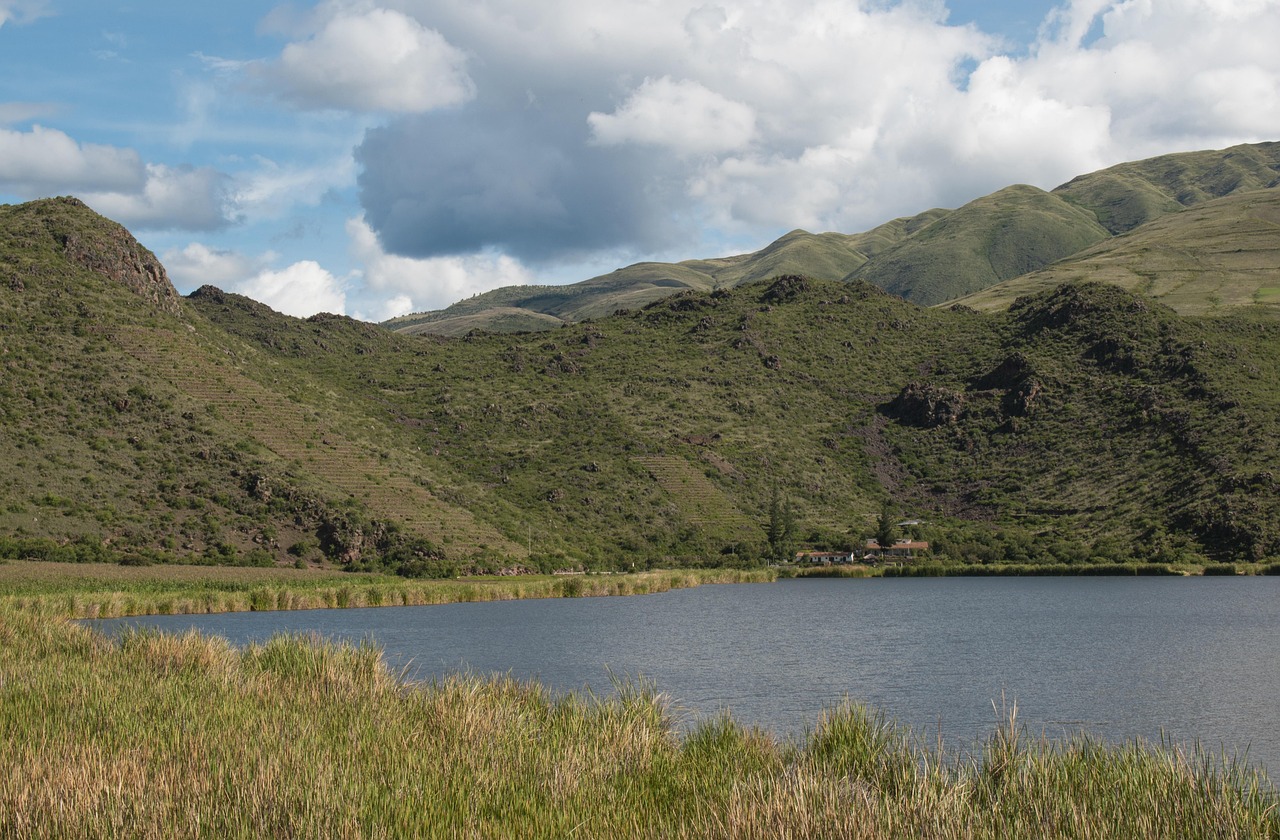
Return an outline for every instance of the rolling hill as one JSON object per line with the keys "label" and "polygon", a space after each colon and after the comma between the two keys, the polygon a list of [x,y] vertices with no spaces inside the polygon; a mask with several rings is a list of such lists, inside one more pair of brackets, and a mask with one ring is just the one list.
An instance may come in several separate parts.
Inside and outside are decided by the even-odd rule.
{"label": "rolling hill", "polygon": [[1168,214],[1041,269],[958,299],[957,303],[983,310],[1005,309],[1020,295],[1044,291],[1062,283],[1087,280],[1115,285],[1156,300],[1184,314],[1210,315],[1251,307],[1280,314],[1280,189],[1271,188],[1228,195]]}
{"label": "rolling hill", "polygon": [[[681,291],[729,288],[785,273],[832,280],[864,280],[924,306],[949,303],[1005,282],[1012,289],[1044,288],[1065,276],[1090,276],[1091,264],[1074,262],[1096,252],[1106,253],[1111,239],[1175,214],[1180,218],[1147,234],[1153,239],[1168,238],[1184,251],[1185,258],[1142,263],[1150,250],[1129,249],[1121,273],[1103,272],[1096,279],[1144,291],[1135,277],[1163,274],[1167,269],[1191,270],[1199,262],[1212,274],[1220,262],[1215,253],[1238,252],[1243,256],[1221,263],[1229,275],[1233,265],[1266,267],[1272,251],[1258,237],[1233,237],[1230,212],[1250,213],[1245,204],[1227,203],[1214,210],[1214,230],[1187,233],[1200,217],[1182,211],[1224,197],[1277,188],[1280,183],[1280,143],[1273,142],[1162,156],[1123,164],[1078,177],[1047,193],[1024,184],[1008,187],[953,210],[936,209],[887,223],[862,234],[792,232],[756,253],[670,264],[642,263],[573,285],[554,287],[511,287],[487,293],[437,312],[409,315],[386,324],[401,332],[460,335],[470,331],[515,332],[549,328],[640,306]],[[1205,299],[1193,284],[1165,301],[1183,312],[1204,313],[1267,300],[1269,291],[1251,300],[1248,294],[1215,294],[1209,288],[1234,289],[1239,278],[1224,275],[1207,278]],[[973,298],[978,306],[1006,306],[1016,295],[999,291]],[[1068,258],[1073,265],[1037,278],[1027,276]],[[1278,284],[1266,281],[1254,288],[1268,289]]]}
{"label": "rolling hill", "polygon": [[[68,198],[0,208],[0,458],[7,468],[0,494],[0,554],[141,562],[329,563],[439,575],[457,570],[749,563],[794,548],[860,545],[885,503],[915,519],[942,556],[977,562],[1090,562],[1112,559],[1261,559],[1280,556],[1280,499],[1275,480],[1280,414],[1280,325],[1248,309],[1210,319],[1186,316],[1122,288],[1093,283],[1060,286],[1020,298],[1005,312],[920,307],[862,281],[821,280],[791,275],[670,295],[631,311],[541,333],[411,337],[335,315],[297,320],[209,286],[180,298],[154,257],[123,229]],[[771,514],[781,503],[795,524],[769,541]],[[879,237],[880,254],[913,232],[905,221]]]}

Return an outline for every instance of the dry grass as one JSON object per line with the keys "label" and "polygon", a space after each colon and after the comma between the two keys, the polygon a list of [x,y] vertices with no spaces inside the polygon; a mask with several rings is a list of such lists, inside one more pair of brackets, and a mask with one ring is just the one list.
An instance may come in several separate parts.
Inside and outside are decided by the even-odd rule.
{"label": "dry grass", "polygon": [[481,601],[646,594],[713,583],[762,582],[775,579],[770,570],[707,570],[655,571],[621,575],[541,575],[455,580],[415,580],[392,576],[308,570],[177,566],[153,567],[125,567],[102,564],[70,564],[11,561],[0,564],[0,601],[17,610],[52,616],[91,619],[153,614],[202,614],[227,612],[422,605]]}
{"label": "dry grass", "polygon": [[[622,683],[611,696],[554,695],[539,685],[462,674],[426,684],[406,684],[386,669],[377,648],[281,637],[240,650],[217,638],[132,631],[115,641],[51,614],[53,607],[81,590],[35,608],[20,598],[0,602],[0,837],[333,837],[868,838],[1280,838],[1276,794],[1265,778],[1230,761],[1162,746],[1101,744],[1084,739],[1055,743],[1028,738],[1012,710],[987,742],[962,755],[944,755],[876,712],[851,704],[825,713],[807,738],[787,743],[722,716],[681,736],[663,697],[648,686]],[[686,585],[710,578],[669,572],[640,576],[575,578],[576,591]],[[457,583],[433,591],[460,596],[529,594],[532,586],[564,587],[565,580]]]}
{"label": "dry grass", "polygon": [[1012,713],[1003,726],[968,756],[941,756],[917,746],[912,734],[856,705],[829,711],[803,742],[786,743],[722,717],[680,737],[661,697],[645,686],[621,685],[612,697],[556,696],[536,685],[461,675],[425,685],[405,685],[384,669],[378,650],[281,637],[240,651],[217,639],[135,632],[114,643],[78,625],[0,608],[0,837],[470,837],[731,838],[1280,837],[1274,793],[1263,778],[1203,756],[1137,745],[1113,747],[1082,740],[1057,745],[1027,738]]}

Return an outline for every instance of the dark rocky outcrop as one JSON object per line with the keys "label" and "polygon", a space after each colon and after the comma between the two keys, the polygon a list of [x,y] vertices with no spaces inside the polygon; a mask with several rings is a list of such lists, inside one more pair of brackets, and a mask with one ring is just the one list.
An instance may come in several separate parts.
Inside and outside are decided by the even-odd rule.
{"label": "dark rocky outcrop", "polygon": [[967,400],[965,394],[928,383],[912,382],[905,386],[887,407],[889,414],[904,423],[925,428],[931,428],[955,423],[964,412]]}

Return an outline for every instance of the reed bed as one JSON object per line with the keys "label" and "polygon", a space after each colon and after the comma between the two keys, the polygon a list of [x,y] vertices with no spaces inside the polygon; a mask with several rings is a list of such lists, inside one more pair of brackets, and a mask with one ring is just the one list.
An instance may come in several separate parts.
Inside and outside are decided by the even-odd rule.
{"label": "reed bed", "polygon": [[706,584],[765,582],[776,578],[772,570],[701,569],[656,571],[613,575],[538,575],[456,580],[420,580],[389,576],[279,569],[231,569],[212,567],[131,568],[105,565],[57,564],[15,561],[0,566],[0,600],[17,610],[46,616],[91,619],[163,614],[200,614],[250,611],[426,605],[515,599],[649,594]]}
{"label": "reed bed", "polygon": [[73,623],[0,604],[0,837],[76,837],[803,838],[1280,838],[1276,795],[1264,777],[1235,763],[1162,745],[1106,745],[1084,739],[1055,743],[1029,738],[1011,711],[986,741],[956,756],[920,745],[912,733],[871,710],[851,704],[825,712],[807,737],[785,742],[721,716],[682,734],[673,707],[650,686],[622,682],[610,696],[554,695],[538,685],[465,675],[410,685],[385,668],[377,648],[284,637],[239,650],[215,638],[133,631],[114,641]]}

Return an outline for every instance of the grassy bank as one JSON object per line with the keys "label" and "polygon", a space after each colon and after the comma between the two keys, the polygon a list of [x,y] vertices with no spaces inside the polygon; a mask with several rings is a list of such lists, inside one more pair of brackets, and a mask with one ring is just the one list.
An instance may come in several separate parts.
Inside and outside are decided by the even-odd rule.
{"label": "grassy bank", "polygon": [[1231,576],[1280,575],[1280,563],[1231,563],[1186,565],[1161,563],[1034,564],[970,564],[919,562],[909,564],[884,566],[846,565],[785,567],[779,573],[784,576],[858,578],[883,577],[1001,577],[1024,576]]}
{"label": "grassy bank", "polygon": [[969,755],[947,757],[918,745],[911,734],[858,707],[831,710],[800,743],[783,743],[722,718],[681,736],[663,699],[644,688],[624,687],[615,698],[554,697],[538,686],[461,676],[425,686],[406,686],[383,667],[378,651],[281,638],[240,651],[217,639],[136,632],[115,643],[69,622],[0,607],[0,837],[459,837],[732,838],[1280,837],[1274,796],[1262,778],[1212,759],[1140,746],[1113,747],[1082,740],[1054,744],[1028,738],[1011,718]]}
{"label": "grassy bank", "polygon": [[16,610],[51,616],[78,618],[106,618],[154,614],[187,614],[247,611],[418,605],[518,599],[648,594],[705,584],[771,581],[775,576],[773,571],[732,569],[660,571],[613,575],[522,576],[458,580],[416,580],[393,576],[278,568],[270,569],[191,566],[131,567],[102,564],[72,564],[12,561],[0,565],[0,600]]}

